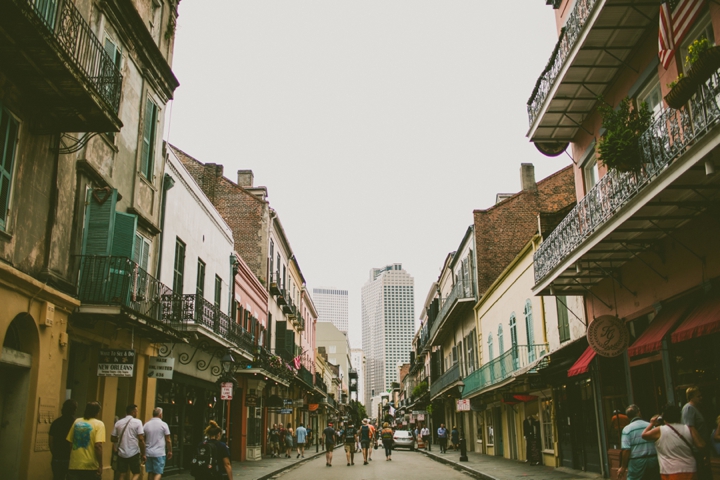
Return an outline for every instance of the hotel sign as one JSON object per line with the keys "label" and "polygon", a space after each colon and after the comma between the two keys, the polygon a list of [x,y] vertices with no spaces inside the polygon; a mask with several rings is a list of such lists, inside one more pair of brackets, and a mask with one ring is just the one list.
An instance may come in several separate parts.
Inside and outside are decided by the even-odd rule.
{"label": "hotel sign", "polygon": [[589,324],[587,332],[587,339],[589,344],[597,354],[606,357],[615,357],[621,354],[628,348],[630,339],[628,331],[624,322],[615,316],[609,315],[604,315],[597,318]]}

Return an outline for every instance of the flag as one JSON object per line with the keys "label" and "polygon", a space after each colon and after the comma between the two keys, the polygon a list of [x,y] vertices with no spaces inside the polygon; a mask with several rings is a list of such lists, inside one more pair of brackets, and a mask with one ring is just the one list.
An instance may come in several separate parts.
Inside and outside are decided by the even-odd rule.
{"label": "flag", "polygon": [[299,370],[301,365],[301,360],[300,356],[298,356],[293,359],[294,365],[296,370]]}
{"label": "flag", "polygon": [[669,66],[677,48],[687,34],[702,9],[705,5],[705,0],[676,0],[674,1],[666,1],[660,5],[658,44],[659,50],[659,59],[665,69]]}
{"label": "flag", "polygon": [[395,411],[396,411],[391,405],[389,408],[389,412],[390,416],[394,417],[395,415]]}

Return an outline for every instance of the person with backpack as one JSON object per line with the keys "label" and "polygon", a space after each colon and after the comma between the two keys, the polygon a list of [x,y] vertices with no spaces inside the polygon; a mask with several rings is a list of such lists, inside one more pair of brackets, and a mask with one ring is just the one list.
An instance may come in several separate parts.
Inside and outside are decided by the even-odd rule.
{"label": "person with backpack", "polygon": [[294,432],[291,423],[288,423],[285,432],[285,441],[286,453],[285,458],[291,458],[291,451],[293,447],[293,440]]}
{"label": "person with backpack", "polygon": [[394,432],[390,427],[388,422],[384,422],[381,434],[382,441],[386,456],[386,461],[392,461],[391,457],[393,444],[394,440]]}
{"label": "person with backpack", "polygon": [[376,447],[376,433],[377,433],[374,425],[367,419],[368,423],[368,426],[370,430],[370,440],[368,448],[368,461],[372,461],[372,455],[373,447]]}
{"label": "person with backpack", "polygon": [[323,432],[323,443],[325,447],[326,457],[326,466],[332,467],[333,450],[334,450],[336,438],[336,431],[332,428],[333,424],[329,422],[327,428]]}
{"label": "person with backpack", "polygon": [[231,480],[233,477],[229,450],[226,444],[220,441],[222,434],[222,430],[216,422],[211,420],[205,430],[206,440],[199,444],[191,464],[191,474],[197,480],[222,480],[227,479]]}
{"label": "person with backpack", "polygon": [[358,436],[357,431],[351,421],[345,427],[343,436],[344,440],[344,446],[346,454],[347,460],[347,466],[354,465],[354,457],[355,445],[358,440]]}
{"label": "person with backpack", "polygon": [[363,419],[362,423],[363,423],[360,429],[360,440],[364,462],[363,465],[368,465],[368,452],[370,444],[371,432],[370,428],[368,424],[368,419]]}

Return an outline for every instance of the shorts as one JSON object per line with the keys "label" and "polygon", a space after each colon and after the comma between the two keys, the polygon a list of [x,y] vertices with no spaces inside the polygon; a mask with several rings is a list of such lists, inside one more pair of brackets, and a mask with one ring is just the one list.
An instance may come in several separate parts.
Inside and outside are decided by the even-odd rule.
{"label": "shorts", "polygon": [[305,442],[297,442],[297,448],[304,448],[305,446]]}
{"label": "shorts", "polygon": [[369,440],[367,441],[361,441],[361,447],[362,449],[366,449],[370,448],[370,442]]}
{"label": "shorts", "polygon": [[269,448],[272,450],[279,450],[279,441],[273,441],[269,442]]}
{"label": "shorts", "polygon": [[325,444],[325,448],[328,452],[329,451],[333,450],[335,446],[334,443],[330,442],[326,442]]}
{"label": "shorts", "polygon": [[352,453],[356,452],[355,451],[355,445],[353,444],[345,444],[344,446],[345,452]]}
{"label": "shorts", "polygon": [[117,466],[117,472],[124,473],[130,470],[132,474],[140,474],[140,455],[139,453],[129,458],[125,458],[118,455]]}
{"label": "shorts", "polygon": [[159,457],[146,457],[146,472],[149,473],[159,474],[163,474],[166,461],[166,456]]}

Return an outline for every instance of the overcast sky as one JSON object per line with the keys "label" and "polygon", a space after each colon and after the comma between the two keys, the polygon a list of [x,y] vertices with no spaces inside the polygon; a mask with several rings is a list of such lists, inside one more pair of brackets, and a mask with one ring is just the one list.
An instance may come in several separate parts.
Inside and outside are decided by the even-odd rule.
{"label": "overcast sky", "polygon": [[472,210],[491,207],[498,192],[518,192],[520,163],[533,162],[538,180],[570,163],[568,155],[553,159],[542,156],[525,137],[528,128],[526,101],[556,42],[555,14],[542,0],[397,0],[361,1],[251,0],[184,0],[180,5],[173,68],[180,82],[171,110],[169,141],[202,162],[223,163],[226,176],[235,181],[237,169],[253,169],[256,185],[268,186],[270,205],[277,210],[309,287],[330,286],[350,290],[350,335],[352,346],[361,346],[360,291],[372,268],[398,262],[415,278],[415,317],[419,318],[423,301],[447,254],[456,249],[472,219]]}

